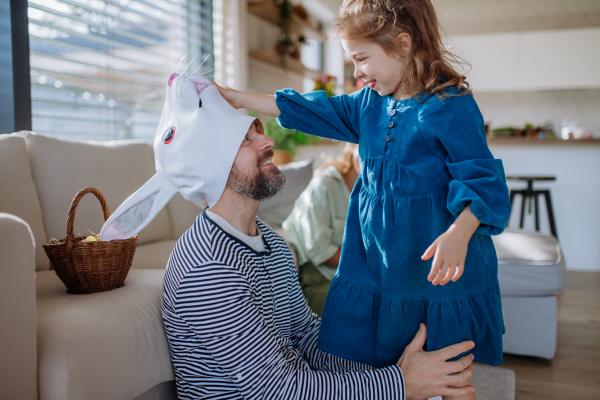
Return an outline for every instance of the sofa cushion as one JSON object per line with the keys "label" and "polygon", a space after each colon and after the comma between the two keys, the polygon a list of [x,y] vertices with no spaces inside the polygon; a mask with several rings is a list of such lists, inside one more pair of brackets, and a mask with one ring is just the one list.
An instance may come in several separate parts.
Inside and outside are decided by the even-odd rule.
{"label": "sofa cushion", "polygon": [[[26,221],[32,231],[35,242],[35,260],[36,270],[49,270],[49,261],[42,246],[46,241],[46,235],[43,224],[42,213],[37,191],[33,180],[28,156],[24,139],[19,136],[13,134],[9,135],[0,135],[0,212],[12,214]],[[64,220],[66,225],[66,214]]]}
{"label": "sofa cushion", "polygon": [[172,226],[173,239],[177,239],[188,229],[193,225],[198,215],[202,213],[203,207],[198,206],[196,203],[184,199],[180,192],[177,192],[167,205],[167,210],[168,210]]}
{"label": "sofa cushion", "polygon": [[151,243],[149,243],[137,246],[131,268],[142,269],[165,269],[167,265],[170,255],[176,243],[176,240],[165,240]]}
{"label": "sofa cushion", "polygon": [[313,159],[309,159],[291,163],[278,167],[286,174],[286,182],[284,188],[277,195],[270,199],[262,201],[257,214],[260,219],[274,229],[281,228],[283,222],[292,211],[296,200],[308,185],[312,178],[313,174]]}
{"label": "sofa cushion", "polygon": [[160,383],[175,379],[161,317],[161,301],[164,270],[145,270],[131,269],[123,287],[102,293],[82,295],[70,295],[66,293],[66,288],[52,271],[41,271],[37,273],[38,356],[39,400],[85,399],[90,400],[131,400]]}
{"label": "sofa cushion", "polygon": [[552,296],[562,292],[564,287],[565,271],[565,261],[559,244],[554,237],[536,232],[521,230],[506,230],[503,234],[492,236],[498,257],[500,290],[502,295],[517,296]]}
{"label": "sofa cushion", "polygon": [[[111,211],[115,210],[120,204],[149,180],[155,173],[153,156],[149,146],[145,142],[131,140],[98,142],[78,142],[61,140],[29,132],[19,132],[25,139],[31,165],[32,175],[39,195],[45,231],[48,239],[52,237],[59,239],[66,236],[66,222],[70,202],[78,191],[88,186],[97,188],[104,196]],[[89,235],[89,229],[95,233],[99,232],[104,223],[102,211],[98,200],[92,195],[86,195],[79,204],[75,217],[74,234]],[[167,210],[163,209],[139,235],[139,244],[172,238],[171,224]]]}

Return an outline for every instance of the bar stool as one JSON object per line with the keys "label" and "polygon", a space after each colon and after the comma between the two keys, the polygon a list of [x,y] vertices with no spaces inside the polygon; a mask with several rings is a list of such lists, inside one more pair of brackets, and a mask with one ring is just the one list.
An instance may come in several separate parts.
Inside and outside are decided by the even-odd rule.
{"label": "bar stool", "polygon": [[510,190],[510,201],[512,206],[514,203],[514,199],[516,195],[521,195],[523,199],[521,206],[520,224],[520,228],[523,228],[524,224],[525,205],[528,201],[528,213],[531,214],[532,210],[532,201],[535,214],[535,227],[536,231],[540,231],[539,216],[539,211],[538,196],[543,195],[545,199],[547,211],[551,234],[558,240],[558,239],[550,194],[550,190],[546,189],[540,190],[533,190],[533,181],[556,181],[556,176],[507,176],[506,180],[516,180],[527,181],[527,188],[520,190]]}

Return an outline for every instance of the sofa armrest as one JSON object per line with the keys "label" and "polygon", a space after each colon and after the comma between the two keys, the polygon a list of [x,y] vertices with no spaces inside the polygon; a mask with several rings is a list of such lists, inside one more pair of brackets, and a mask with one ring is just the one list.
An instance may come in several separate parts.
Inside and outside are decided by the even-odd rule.
{"label": "sofa armrest", "polygon": [[36,310],[35,277],[35,247],[32,233],[26,222],[12,214],[0,213],[0,349],[0,397],[8,399],[22,399],[33,400],[38,398],[37,387],[37,333]]}

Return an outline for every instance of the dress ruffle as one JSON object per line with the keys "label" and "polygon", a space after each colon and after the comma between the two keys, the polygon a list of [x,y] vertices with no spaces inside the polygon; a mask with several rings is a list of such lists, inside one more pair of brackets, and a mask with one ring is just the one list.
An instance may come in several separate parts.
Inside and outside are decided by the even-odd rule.
{"label": "dress ruffle", "polygon": [[[412,341],[421,323],[427,323],[427,335],[426,350],[431,351],[471,339],[475,344],[475,348],[470,351],[475,357],[474,361],[495,366],[502,363],[502,335],[505,331],[502,314],[498,282],[493,283],[484,290],[447,300],[405,300],[382,294],[337,275],[332,282],[323,316],[318,345],[319,350],[344,358],[381,368],[397,363],[406,346]],[[350,347],[347,343],[360,343],[359,347]]]}

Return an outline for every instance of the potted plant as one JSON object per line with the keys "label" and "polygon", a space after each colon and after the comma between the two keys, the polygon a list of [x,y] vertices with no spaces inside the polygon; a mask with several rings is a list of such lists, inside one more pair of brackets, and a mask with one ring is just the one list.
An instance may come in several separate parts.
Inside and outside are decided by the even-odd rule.
{"label": "potted plant", "polygon": [[292,162],[299,146],[313,144],[321,142],[319,138],[315,136],[306,134],[295,130],[289,130],[281,127],[275,119],[269,119],[264,125],[265,135],[269,137],[275,141],[273,163],[276,165],[282,165]]}
{"label": "potted plant", "polygon": [[290,33],[290,24],[292,20],[293,3],[289,0],[274,0],[278,7],[279,11],[279,15],[278,26],[280,30],[278,40],[275,47],[276,52],[280,55],[282,68],[285,68],[286,58],[285,60],[286,55],[290,53],[294,46],[294,41]]}
{"label": "potted plant", "polygon": [[337,80],[335,76],[329,75],[324,75],[315,79],[315,86],[313,91],[317,91],[321,90],[325,91],[327,97],[335,96],[335,91]]}

